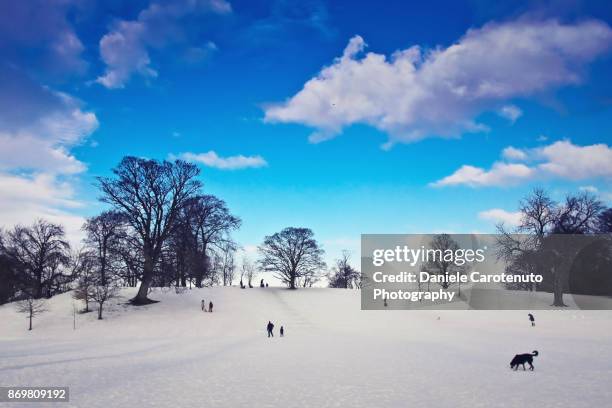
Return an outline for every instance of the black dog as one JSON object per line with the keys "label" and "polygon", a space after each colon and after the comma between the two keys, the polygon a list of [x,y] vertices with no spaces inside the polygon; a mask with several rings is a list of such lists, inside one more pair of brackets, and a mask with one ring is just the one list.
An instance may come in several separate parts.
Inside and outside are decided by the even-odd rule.
{"label": "black dog", "polygon": [[519,354],[515,355],[515,356],[510,363],[510,368],[515,370],[516,371],[517,370],[519,365],[522,365],[524,371],[525,369],[525,363],[528,363],[530,366],[530,370],[534,370],[533,361],[533,357],[538,356],[539,352],[534,350],[532,354]]}

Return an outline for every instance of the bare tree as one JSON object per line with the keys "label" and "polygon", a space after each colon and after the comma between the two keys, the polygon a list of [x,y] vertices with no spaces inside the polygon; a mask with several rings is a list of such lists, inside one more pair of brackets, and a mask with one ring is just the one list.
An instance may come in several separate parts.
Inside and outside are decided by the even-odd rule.
{"label": "bare tree", "polygon": [[[600,227],[604,205],[595,197],[586,193],[576,195],[568,194],[562,204],[554,202],[543,189],[536,189],[520,203],[521,223],[514,231],[507,231],[503,224],[497,225],[500,236],[497,243],[498,257],[506,261],[508,269],[513,273],[522,272],[528,274],[536,271],[545,276],[549,276],[550,288],[554,297],[552,306],[564,307],[563,295],[567,286],[568,274],[571,262],[579,250],[577,241],[561,235],[596,233]],[[521,233],[529,234],[525,237],[517,237]]]}
{"label": "bare tree", "polygon": [[62,285],[73,278],[69,271],[70,264],[69,245],[65,238],[63,226],[40,219],[30,226],[17,226],[6,235],[6,244],[7,254],[21,266],[23,287],[36,299],[46,296],[51,297],[55,290],[59,290]]}
{"label": "bare tree", "polygon": [[277,233],[270,236],[266,236],[263,243],[258,249],[261,256],[259,263],[263,270],[272,272],[291,289],[296,289],[296,282],[298,278],[307,278],[313,276],[326,267],[322,257],[324,252],[314,238],[312,230],[305,228],[288,227]]}
{"label": "bare tree", "polygon": [[21,288],[23,283],[21,278],[23,275],[21,264],[9,254],[8,250],[5,244],[6,243],[4,231],[0,230],[0,305],[13,300]]}
{"label": "bare tree", "polygon": [[595,196],[585,192],[577,195],[570,195],[566,196],[564,204],[557,209],[555,219],[553,233],[560,234],[585,234],[597,232],[598,228],[598,222],[605,207]]}
{"label": "bare tree", "polygon": [[140,246],[140,240],[133,234],[126,231],[126,234],[122,235],[116,249],[117,253],[117,274],[125,286],[136,287],[140,276],[140,272],[143,268],[143,263],[142,250]]}
{"label": "bare tree", "polygon": [[557,211],[557,203],[553,201],[543,189],[537,188],[519,203],[519,211],[521,214],[521,221],[516,231],[535,235],[541,237],[550,232],[556,223]]}
{"label": "bare tree", "polygon": [[73,254],[73,267],[78,277],[77,280],[77,285],[73,292],[73,299],[84,301],[85,307],[83,313],[89,313],[89,304],[91,297],[91,289],[95,281],[95,275],[93,257],[85,250],[83,249]]}
{"label": "bare tree", "polygon": [[253,282],[252,282],[255,277],[257,273],[256,267],[255,266],[248,257],[244,256],[242,259],[241,270],[242,270],[242,274],[247,280],[247,284],[251,289],[253,286]]}
{"label": "bare tree", "polygon": [[429,246],[428,250],[433,250],[432,255],[428,257],[428,261],[423,267],[423,271],[431,275],[437,275],[444,278],[440,284],[443,289],[448,289],[451,285],[448,278],[452,274],[466,274],[466,266],[457,263],[453,256],[449,256],[446,254],[455,254],[460,248],[459,244],[455,241],[447,234],[440,234],[434,236]]}
{"label": "bare tree", "polygon": [[337,259],[335,264],[328,278],[329,280],[329,287],[336,288],[344,288],[346,289],[359,287],[360,273],[349,264],[350,256],[350,252],[346,250],[342,252],[341,258]]}
{"label": "bare tree", "polygon": [[198,192],[203,184],[195,178],[199,175],[199,170],[195,165],[179,160],[174,162],[150,160],[127,156],[113,169],[114,177],[99,177],[98,181],[102,194],[101,200],[112,205],[115,210],[121,212],[135,232],[142,252],[143,264],[140,286],[137,295],[130,301],[136,305],[148,304],[152,302],[147,296],[154,277],[155,268],[170,233],[176,225],[178,214],[189,198]]}
{"label": "bare tree", "polygon": [[28,294],[26,298],[18,302],[16,306],[19,313],[24,313],[29,320],[29,326],[28,330],[32,330],[32,322],[34,317],[47,311],[46,304],[44,299],[37,299]]}
{"label": "bare tree", "polygon": [[604,211],[598,216],[598,223],[597,229],[598,233],[605,234],[612,234],[612,208],[609,208]]}
{"label": "bare tree", "polygon": [[103,317],[103,307],[106,302],[112,299],[117,297],[119,293],[119,288],[114,281],[107,279],[104,284],[100,281],[96,282],[95,284],[90,287],[90,295],[92,299],[98,304],[98,320],[101,320]]}
{"label": "bare tree", "polygon": [[119,244],[124,233],[125,219],[124,214],[116,211],[105,211],[99,215],[86,220],[83,229],[86,233],[85,243],[91,254],[90,258],[95,261],[98,270],[97,274],[101,284],[105,284],[109,274],[113,274],[113,260],[117,258]]}
{"label": "bare tree", "polygon": [[207,267],[212,263],[209,257],[213,248],[223,251],[226,244],[231,242],[230,233],[240,227],[242,221],[230,213],[224,201],[212,195],[199,195],[189,199],[184,206],[181,219],[187,227],[184,232],[190,234],[189,238],[185,238],[185,241],[191,243],[192,269],[196,287],[202,287],[202,282],[210,271]]}
{"label": "bare tree", "polygon": [[231,286],[234,279],[236,267],[235,266],[235,256],[236,246],[233,242],[227,241],[221,247],[214,255],[214,262],[216,271],[222,278],[223,286]]}

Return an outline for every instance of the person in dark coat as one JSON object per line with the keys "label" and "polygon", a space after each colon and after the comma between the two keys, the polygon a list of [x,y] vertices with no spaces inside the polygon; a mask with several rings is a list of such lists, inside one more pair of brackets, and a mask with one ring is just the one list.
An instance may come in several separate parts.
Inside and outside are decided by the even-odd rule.
{"label": "person in dark coat", "polygon": [[284,335],[284,328],[282,325],[280,328],[280,336],[283,337]]}
{"label": "person in dark coat", "polygon": [[213,301],[209,302],[209,312],[212,312],[213,310],[213,304],[212,302]]}
{"label": "person in dark coat", "polygon": [[268,337],[273,337],[273,331],[274,325],[270,320],[267,325],[267,329]]}
{"label": "person in dark coat", "polygon": [[260,282],[260,287],[264,288],[262,287],[264,287],[264,282],[263,277]]}
{"label": "person in dark coat", "polygon": [[202,299],[201,304],[201,310],[205,312],[206,310],[206,304],[204,299]]}
{"label": "person in dark coat", "polygon": [[535,319],[533,315],[533,314],[529,313],[531,314],[528,314],[528,316],[532,326],[533,328],[535,325]]}

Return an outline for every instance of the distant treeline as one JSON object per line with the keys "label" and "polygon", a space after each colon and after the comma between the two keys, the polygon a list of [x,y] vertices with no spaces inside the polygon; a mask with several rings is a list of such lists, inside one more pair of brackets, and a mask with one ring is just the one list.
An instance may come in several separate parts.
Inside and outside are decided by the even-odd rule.
{"label": "distant treeline", "polygon": [[[215,196],[202,193],[203,185],[198,179],[200,171],[195,165],[184,161],[159,161],[127,156],[112,171],[112,177],[97,177],[97,186],[101,193],[101,201],[108,205],[109,209],[86,220],[82,228],[86,237],[78,248],[70,247],[63,226],[41,219],[30,225],[18,225],[0,233],[0,303],[16,300],[49,298],[56,294],[75,289],[75,297],[83,301],[87,312],[90,299],[99,304],[99,318],[103,303],[115,296],[119,286],[138,287],[138,292],[131,302],[136,305],[149,303],[148,294],[152,287],[231,285],[236,275],[236,252],[238,248],[230,234],[241,226],[241,220],[230,212],[224,201]],[[323,251],[310,229],[290,227],[266,237],[258,249],[260,257],[256,265],[244,257],[239,273],[241,287],[252,287],[252,280],[257,270],[270,272],[290,288],[311,286],[323,278],[326,265],[322,259]],[[348,253],[344,253],[327,275],[331,287],[359,288],[361,274],[350,266]]]}

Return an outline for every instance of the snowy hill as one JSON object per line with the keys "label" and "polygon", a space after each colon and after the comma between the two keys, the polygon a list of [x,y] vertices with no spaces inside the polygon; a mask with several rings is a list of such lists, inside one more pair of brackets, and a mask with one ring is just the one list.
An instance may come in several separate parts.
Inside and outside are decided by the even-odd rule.
{"label": "snowy hill", "polygon": [[[122,298],[112,302],[103,321],[97,321],[95,312],[77,316],[77,329],[73,330],[73,301],[69,293],[52,298],[49,303],[49,311],[34,320],[34,331],[26,332],[26,320],[11,304],[0,306],[0,386],[70,386],[70,403],[61,406],[84,407],[402,407],[478,407],[507,406],[604,407],[612,400],[609,381],[612,376],[612,311],[537,311],[536,328],[530,327],[525,311],[360,311],[359,291],[332,289],[302,289],[295,291],[276,289],[205,288],[191,290],[184,294],[157,291],[150,296],[162,302],[139,308],[123,305],[133,291],[125,290]],[[534,351],[539,350],[534,372],[512,372],[508,365],[514,354]],[[275,336],[284,324],[287,336],[267,339],[264,328],[269,319],[275,323]],[[200,309],[201,298],[214,301],[214,313],[203,313]]]}

